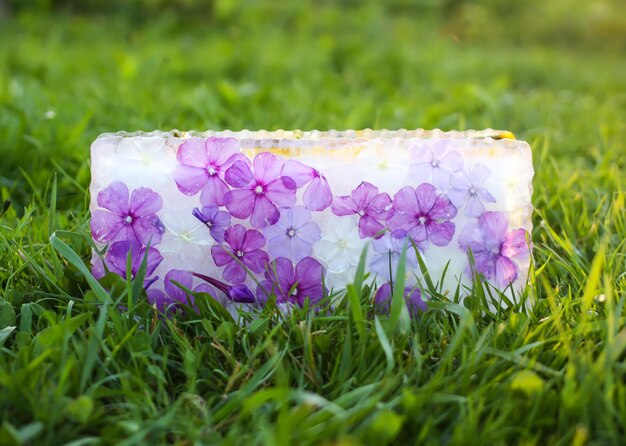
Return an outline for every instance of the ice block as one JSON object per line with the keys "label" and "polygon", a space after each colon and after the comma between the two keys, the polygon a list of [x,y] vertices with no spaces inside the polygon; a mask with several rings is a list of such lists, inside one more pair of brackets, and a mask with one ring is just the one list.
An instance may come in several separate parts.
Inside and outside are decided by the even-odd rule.
{"label": "ice block", "polygon": [[151,302],[161,309],[190,298],[184,289],[207,292],[226,304],[235,301],[261,305],[272,295],[281,303],[301,305],[306,301],[316,302],[352,282],[361,253],[367,246],[366,269],[381,298],[393,281],[400,252],[408,246],[406,284],[428,299],[415,247],[443,293],[468,292],[475,271],[494,287],[513,296],[526,285],[530,261],[531,204],[533,169],[529,144],[514,139],[511,133],[489,129],[481,131],[400,130],[326,131],[239,131],[112,133],[100,135],[91,147],[91,232],[99,250],[93,254],[93,273],[100,278],[107,271],[125,275],[129,255],[135,275],[143,258],[147,258],[146,290]]}

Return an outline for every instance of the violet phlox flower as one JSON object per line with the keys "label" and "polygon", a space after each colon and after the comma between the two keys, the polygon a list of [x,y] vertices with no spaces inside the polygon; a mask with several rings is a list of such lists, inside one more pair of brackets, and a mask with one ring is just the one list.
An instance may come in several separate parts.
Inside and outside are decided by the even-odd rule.
{"label": "violet phlox flower", "polygon": [[122,182],[116,181],[98,193],[97,200],[98,205],[105,210],[98,209],[92,212],[91,231],[95,240],[102,243],[129,240],[135,241],[144,246],[159,243],[164,232],[164,226],[156,214],[162,208],[163,202],[161,196],[149,188],[138,188],[129,193],[128,187]]}
{"label": "violet phlox flower", "polygon": [[150,278],[163,259],[157,248],[147,248],[142,246],[135,240],[124,240],[112,244],[108,249],[104,257],[104,262],[99,258],[95,260],[92,269],[93,275],[98,279],[102,278],[105,274],[105,265],[107,270],[125,278],[127,274],[127,263],[130,255],[131,271],[132,278],[135,278],[145,257],[146,261],[146,270],[144,284],[145,288],[149,287],[157,278]]}
{"label": "violet phlox flower", "polygon": [[454,205],[459,209],[465,207],[464,214],[470,217],[479,217],[485,210],[484,202],[491,203],[497,200],[490,194],[488,190],[482,187],[484,183],[490,175],[490,170],[485,166],[481,164],[477,164],[471,168],[468,174],[463,171],[459,171],[452,176],[451,187],[448,196]]}
{"label": "violet phlox flower", "polygon": [[412,158],[417,162],[410,166],[409,173],[410,177],[415,181],[419,183],[429,182],[432,177],[432,183],[438,188],[442,190],[447,190],[450,185],[451,174],[462,169],[463,165],[463,161],[461,155],[456,150],[450,150],[453,145],[452,139],[434,139],[436,140],[426,142],[414,148]]}
{"label": "violet phlox flower", "polygon": [[264,236],[258,231],[254,229],[247,229],[242,225],[238,224],[228,228],[225,232],[224,239],[227,245],[215,245],[211,247],[211,253],[215,264],[219,267],[225,266],[223,274],[224,279],[232,283],[243,283],[246,278],[246,268],[255,273],[260,273],[264,271],[269,261],[269,257],[267,253],[261,250],[266,241]]}
{"label": "violet phlox flower", "polygon": [[370,263],[370,270],[389,281],[394,277],[397,272],[398,264],[403,249],[406,249],[406,266],[408,271],[417,268],[418,264],[417,257],[414,246],[402,231],[393,234],[389,232],[385,233],[383,237],[372,242],[373,250],[375,254]]}
{"label": "violet phlox flower", "polygon": [[201,283],[193,287],[194,278],[192,273],[188,271],[176,269],[172,269],[166,275],[164,281],[164,290],[154,289],[154,288],[147,291],[149,301],[151,305],[155,305],[158,311],[162,312],[167,310],[170,307],[182,304],[190,306],[194,306],[194,296],[185,290],[189,290],[194,293],[206,293],[212,296],[216,296],[215,288],[205,283]]}
{"label": "violet phlox flower", "polygon": [[416,188],[406,187],[397,192],[394,197],[392,212],[386,223],[393,232],[402,231],[407,231],[409,235],[417,244],[428,241],[437,246],[447,246],[455,233],[455,224],[450,220],[457,215],[457,209],[444,194],[437,195],[436,189],[432,184],[423,183]]}
{"label": "violet phlox flower", "polygon": [[[480,216],[476,222],[469,223],[464,227],[459,236],[459,247],[465,251],[471,250],[474,260],[476,271],[499,287],[506,287],[517,279],[518,269],[515,260],[526,262],[530,254],[527,231],[521,228],[508,231],[509,223],[507,216],[500,212],[486,212]],[[468,269],[466,273],[470,274],[472,270]]]}
{"label": "violet phlox flower", "polygon": [[321,232],[319,226],[315,223],[311,221],[311,214],[304,206],[296,206],[292,208],[280,208],[280,219],[273,225],[263,229],[263,233],[267,240],[269,253],[273,257],[285,257],[297,261],[312,254],[313,245],[321,239]]}
{"label": "violet phlox flower", "polygon": [[208,206],[204,206],[200,209],[195,207],[192,212],[193,216],[209,228],[209,231],[212,238],[219,243],[223,242],[226,229],[231,224],[231,218],[228,212],[219,210],[217,206],[210,205]]}
{"label": "violet phlox flower", "polygon": [[283,175],[293,178],[298,188],[308,185],[304,192],[302,199],[305,207],[310,210],[315,211],[321,211],[329,207],[333,200],[331,189],[326,178],[319,171],[300,162],[295,160],[287,160],[283,169]]}
{"label": "violet phlox flower", "polygon": [[331,209],[334,214],[340,216],[353,215],[355,214],[359,216],[359,234],[361,238],[372,237],[380,238],[382,235],[381,231],[385,228],[382,223],[388,216],[391,199],[389,195],[385,193],[379,193],[379,189],[371,183],[363,182],[349,194],[351,195],[345,196],[338,196],[334,199]]}
{"label": "violet phlox flower", "polygon": [[261,281],[257,289],[257,300],[265,303],[272,293],[276,296],[277,303],[290,303],[303,306],[307,299],[313,304],[318,302],[324,297],[326,290],[323,284],[324,269],[318,261],[311,257],[304,258],[294,267],[292,261],[286,258],[280,257],[267,266],[265,273],[265,280]]}
{"label": "violet phlox flower", "polygon": [[223,206],[225,194],[229,191],[229,187],[224,181],[225,172],[235,161],[247,162],[247,158],[241,153],[238,141],[233,138],[224,138],[210,137],[205,140],[201,138],[190,138],[185,140],[179,148],[177,155],[179,165],[174,172],[173,177],[180,191],[187,195],[194,195],[201,191],[200,199],[202,204]]}
{"label": "violet phlox flower", "polygon": [[[427,305],[421,297],[421,293],[419,288],[415,286],[407,286],[404,290],[404,296],[409,313],[414,319],[420,312],[424,313],[427,309]],[[376,309],[387,315],[390,311],[393,291],[390,283],[386,283],[379,287],[375,295],[374,302]]]}
{"label": "violet phlox flower", "polygon": [[244,219],[250,217],[250,224],[256,228],[262,228],[276,223],[280,216],[278,207],[285,207],[294,206],[296,199],[296,182],[291,178],[282,174],[283,162],[280,158],[268,152],[264,152],[259,154],[253,159],[253,171],[247,162],[237,161],[227,170],[225,178],[228,183],[236,189],[230,191],[225,195],[224,204],[233,217]]}

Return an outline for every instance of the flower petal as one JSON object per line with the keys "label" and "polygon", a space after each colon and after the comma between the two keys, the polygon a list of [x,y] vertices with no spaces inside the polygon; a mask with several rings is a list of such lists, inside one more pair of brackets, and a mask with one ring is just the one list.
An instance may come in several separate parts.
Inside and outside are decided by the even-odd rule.
{"label": "flower petal", "polygon": [[285,162],[282,172],[282,176],[287,176],[292,178],[295,182],[297,187],[299,188],[305,185],[315,178],[316,178],[315,173],[316,172],[314,168],[307,166],[300,162],[295,160],[290,159]]}
{"label": "flower petal", "polygon": [[449,221],[445,221],[440,223],[431,221],[426,224],[429,239],[435,246],[447,246],[450,242],[453,237],[455,230],[455,224]]}
{"label": "flower petal", "polygon": [[457,214],[457,210],[448,198],[444,195],[440,195],[436,197],[436,198],[431,208],[428,212],[429,218],[434,219],[450,219],[454,218]]}
{"label": "flower petal", "polygon": [[223,266],[234,261],[233,252],[220,245],[215,245],[211,247],[211,253],[213,260],[218,267]]}
{"label": "flower petal", "polygon": [[253,161],[254,175],[257,181],[262,184],[265,185],[281,176],[281,172],[285,163],[278,157],[268,152],[262,152],[255,157]]}
{"label": "flower petal", "polygon": [[150,215],[145,217],[138,217],[133,220],[132,224],[132,228],[135,234],[136,239],[144,246],[152,245],[152,246],[161,242],[163,234],[165,230],[164,225],[156,215]]}
{"label": "flower petal", "polygon": [[255,204],[256,195],[252,190],[246,189],[238,189],[227,192],[224,198],[224,204],[232,216],[238,218],[243,219],[247,218],[252,214]]}
{"label": "flower petal", "polygon": [[106,188],[99,192],[97,198],[97,202],[99,206],[112,212],[119,215],[126,215],[129,208],[129,192],[127,186],[121,182],[117,181],[112,183]]}
{"label": "flower petal", "polygon": [[265,244],[266,240],[264,236],[258,231],[253,229],[248,229],[245,234],[243,239],[242,246],[242,250],[245,252],[262,248]]}
{"label": "flower petal", "polygon": [[429,162],[425,162],[421,163],[417,163],[413,164],[409,167],[409,175],[412,180],[419,184],[425,183],[430,181],[433,170],[433,165]]}
{"label": "flower petal", "polygon": [[509,223],[506,214],[499,212],[486,212],[480,216],[478,221],[480,225],[486,233],[485,236],[490,239],[497,241],[498,243],[504,240]]}
{"label": "flower petal", "polygon": [[209,159],[204,140],[203,139],[194,137],[185,140],[178,149],[177,156],[178,162],[183,165],[204,168],[208,165]]}
{"label": "flower petal", "polygon": [[249,166],[246,162],[240,160],[233,163],[231,167],[226,170],[225,177],[226,182],[233,187],[241,188],[244,187],[250,187],[253,183],[255,178]]}
{"label": "flower petal", "polygon": [[498,256],[495,263],[495,279],[496,285],[501,287],[505,287],[509,285],[516,280],[517,276],[517,268],[515,264],[508,257],[502,256]]}
{"label": "flower petal", "polygon": [[107,211],[99,210],[95,210],[92,212],[90,225],[93,238],[97,241],[102,243],[114,240],[124,225],[124,221],[122,217],[114,213]]}
{"label": "flower petal", "polygon": [[460,170],[463,166],[463,159],[458,151],[452,150],[454,151],[450,151],[440,158],[438,164],[443,169],[449,172],[454,172]]}
{"label": "flower petal", "polygon": [[225,236],[225,240],[234,252],[239,250],[244,251],[244,246],[245,238],[247,230],[244,226],[240,224],[236,224],[226,230]]}
{"label": "flower petal", "polygon": [[393,231],[401,230],[405,230],[407,231],[417,224],[417,221],[413,215],[411,214],[401,212],[393,211],[390,216],[386,221],[387,226]]}
{"label": "flower petal", "polygon": [[477,188],[477,193],[480,198],[484,201],[489,203],[490,202],[496,202],[496,200],[493,196],[487,189],[483,188]]}
{"label": "flower petal", "polygon": [[334,214],[338,216],[343,216],[355,214],[358,210],[357,206],[354,200],[351,196],[336,196],[332,202],[331,209]]}
{"label": "flower petal", "polygon": [[451,179],[452,177],[451,173],[439,166],[433,168],[432,175],[432,183],[439,189],[443,191],[447,191],[451,184]]}
{"label": "flower petal", "polygon": [[393,209],[398,211],[403,212],[414,214],[420,211],[420,208],[418,203],[416,194],[416,190],[408,186],[401,189],[394,195],[393,204]]}
{"label": "flower petal", "polygon": [[484,183],[489,176],[490,176],[491,172],[487,167],[481,164],[476,164],[470,171],[469,177],[470,177],[472,183],[475,187],[480,186]]}
{"label": "flower petal", "polygon": [[208,137],[205,142],[205,149],[208,155],[207,157],[208,163],[220,166],[224,164],[235,154],[240,153],[240,146],[238,140],[233,138]]}
{"label": "flower petal", "polygon": [[246,272],[244,268],[239,261],[232,261],[231,263],[227,264],[223,272],[223,278],[228,281],[235,284],[244,282],[246,278]]}
{"label": "flower petal", "polygon": [[187,303],[187,293],[178,285],[173,283],[172,281],[176,282],[185,288],[190,289],[192,288],[193,280],[192,274],[188,271],[176,269],[171,269],[166,275],[164,281],[164,286],[165,290],[170,297],[182,303]]}
{"label": "flower petal", "polygon": [[283,207],[289,207],[295,205],[296,199],[296,184],[292,178],[284,176],[282,176],[266,184],[264,194],[268,198],[277,205]]}
{"label": "flower petal", "polygon": [[265,271],[270,260],[267,253],[259,249],[256,250],[245,252],[243,259],[243,263],[252,271],[257,274]]}
{"label": "flower petal", "polygon": [[451,189],[447,194],[447,196],[456,208],[460,209],[465,205],[470,198],[471,194],[470,194],[469,190],[463,189]]}
{"label": "flower petal", "polygon": [[310,221],[297,228],[296,237],[306,242],[311,245],[315,243],[321,239],[321,231],[319,227],[316,223]]}
{"label": "flower petal", "polygon": [[209,175],[205,168],[201,168],[184,165],[180,165],[173,171],[173,176],[178,188],[183,194],[191,196],[197,194],[205,185],[209,177]]}
{"label": "flower petal", "polygon": [[265,195],[260,195],[255,197],[253,208],[250,220],[250,222],[253,227],[261,229],[267,226],[275,224],[280,219],[280,214],[278,209]]}
{"label": "flower petal", "polygon": [[141,187],[134,190],[133,191],[130,198],[129,209],[130,212],[133,217],[146,216],[154,214],[162,209],[163,201],[159,194],[148,188]]}
{"label": "flower petal", "polygon": [[472,217],[478,217],[484,213],[485,208],[482,202],[478,196],[471,196],[468,201],[467,206],[465,210],[465,215]]}
{"label": "flower petal", "polygon": [[332,191],[325,177],[317,176],[312,181],[303,194],[303,202],[307,209],[315,211],[322,211],[329,207],[333,203]]}
{"label": "flower petal", "polygon": [[209,176],[202,190],[200,197],[200,203],[205,206],[209,205],[222,206],[224,205],[225,196],[229,191],[228,185],[216,175]]}
{"label": "flower petal", "polygon": [[526,230],[520,228],[511,231],[507,233],[501,248],[501,254],[510,258],[522,258],[526,259],[529,255],[529,250],[527,234]]}
{"label": "flower petal", "polygon": [[378,238],[382,236],[382,231],[384,227],[379,221],[369,215],[365,215],[359,219],[359,235],[361,238],[374,237]]}

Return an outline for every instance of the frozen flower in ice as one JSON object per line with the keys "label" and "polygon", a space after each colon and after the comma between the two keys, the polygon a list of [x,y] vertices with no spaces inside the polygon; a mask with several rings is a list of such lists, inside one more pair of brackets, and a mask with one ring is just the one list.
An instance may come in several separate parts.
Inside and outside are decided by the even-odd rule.
{"label": "frozen flower in ice", "polygon": [[240,151],[238,140],[231,138],[220,138],[212,137],[205,140],[198,138],[189,138],[182,143],[177,154],[179,165],[174,172],[174,179],[180,191],[187,195],[194,195],[201,191],[200,202],[205,205],[223,205],[225,195],[229,190],[228,185],[224,182],[225,172],[236,161],[247,163],[247,159]]}
{"label": "frozen flower in ice", "polygon": [[162,137],[158,136],[152,137],[131,137],[121,139],[114,152],[125,161],[119,167],[123,169],[129,167],[128,172],[135,171],[141,168],[143,173],[142,179],[156,186],[161,185],[165,182],[171,170],[171,166],[174,161],[175,157],[174,151],[167,145]]}
{"label": "frozen flower in ice", "polygon": [[286,258],[280,257],[269,264],[265,273],[265,280],[261,281],[257,289],[257,300],[265,303],[272,292],[276,296],[277,303],[291,303],[302,306],[308,298],[311,303],[315,303],[322,299],[325,293],[323,282],[324,269],[318,261],[310,257],[306,257],[299,262],[294,269],[292,261]]}
{"label": "frozen flower in ice", "polygon": [[430,241],[437,246],[447,246],[455,233],[455,224],[449,220],[456,216],[457,210],[445,195],[437,195],[435,187],[425,183],[416,188],[406,187],[397,192],[394,197],[392,213],[387,221],[387,225],[393,232],[402,231],[407,231],[409,236],[418,244],[422,242]]}
{"label": "frozen flower in ice", "polygon": [[318,258],[326,263],[328,271],[334,273],[343,273],[348,271],[353,267],[357,265],[362,251],[365,245],[364,241],[360,239],[356,225],[353,218],[343,218],[339,219],[328,219],[323,223],[321,240],[314,246],[314,252]]}
{"label": "frozen flower in ice", "polygon": [[136,240],[124,240],[112,244],[109,248],[104,258],[104,265],[101,259],[96,259],[93,265],[92,272],[97,279],[102,278],[105,274],[105,265],[108,270],[125,278],[127,270],[127,262],[130,255],[131,271],[132,279],[136,276],[143,261],[146,257],[146,271],[144,284],[146,288],[158,278],[150,278],[163,259],[158,250],[152,247],[148,248],[141,246]]}
{"label": "frozen flower in ice", "polygon": [[262,273],[269,261],[269,255],[260,249],[265,245],[265,238],[259,231],[252,229],[247,229],[243,226],[238,224],[228,228],[225,233],[225,241],[228,246],[220,245],[211,246],[211,251],[213,259],[216,265],[220,267],[225,266],[223,274],[224,279],[232,283],[244,283],[246,276],[246,268],[255,273]]}
{"label": "frozen flower in ice", "polygon": [[469,175],[462,171],[455,173],[452,177],[450,190],[448,196],[452,203],[459,209],[465,206],[465,215],[472,217],[477,217],[483,214],[485,210],[483,202],[496,202],[495,198],[482,186],[490,174],[489,169],[481,164],[477,164],[469,171]]}
{"label": "frozen flower in ice", "polygon": [[157,310],[163,312],[169,307],[179,304],[194,306],[194,296],[185,291],[180,285],[186,289],[190,290],[194,293],[206,293],[212,296],[216,296],[215,289],[206,283],[201,283],[193,287],[194,278],[192,273],[184,270],[172,269],[166,275],[164,281],[164,291],[153,288],[147,291],[149,301],[151,305],[156,305]]}
{"label": "frozen flower in ice", "polygon": [[225,211],[220,211],[217,206],[204,206],[200,209],[195,207],[192,212],[193,216],[209,228],[209,231],[214,240],[220,243],[224,241],[224,236],[226,229],[231,224],[231,216]]}
{"label": "frozen flower in ice", "polygon": [[172,255],[176,258],[175,262],[179,268],[187,269],[195,264],[201,262],[208,257],[210,247],[213,243],[203,223],[193,216],[191,211],[187,209],[183,211],[173,211],[161,214],[161,219],[166,229],[158,249],[169,259],[173,260]]}
{"label": "frozen flower in ice", "polygon": [[92,212],[91,227],[92,234],[95,240],[102,243],[126,240],[134,240],[147,247],[149,243],[153,245],[160,242],[165,228],[156,214],[162,207],[162,199],[160,195],[148,188],[140,188],[133,190],[129,198],[129,190],[123,182],[114,182],[98,193],[97,200],[98,205],[105,210],[96,210]]}
{"label": "frozen flower in ice", "polygon": [[280,219],[273,225],[263,229],[263,233],[267,239],[269,252],[272,257],[284,257],[298,261],[311,254],[313,245],[321,239],[321,232],[317,224],[311,221],[311,214],[307,209],[302,206],[296,206],[292,208],[280,208]]}
{"label": "frozen flower in ice", "polygon": [[447,190],[450,185],[451,178],[451,174],[462,169],[463,165],[463,161],[459,152],[450,149],[453,145],[452,139],[436,139],[438,140],[429,141],[414,148],[412,158],[417,162],[410,166],[409,175],[416,182],[421,183],[432,182],[436,187],[442,190]]}
{"label": "frozen flower in ice", "polygon": [[283,169],[283,175],[292,178],[295,182],[298,188],[308,185],[302,197],[304,205],[308,209],[315,211],[321,211],[329,207],[333,201],[331,189],[325,177],[317,170],[311,167],[305,165],[295,160],[287,160]]}
{"label": "frozen flower in ice", "polygon": [[407,270],[414,269],[418,266],[417,256],[414,248],[407,237],[397,237],[394,235],[402,235],[397,233],[393,235],[387,231],[384,236],[379,239],[372,241],[372,247],[375,254],[370,263],[370,270],[389,281],[395,276],[402,250],[406,248],[406,264]]}
{"label": "frozen flower in ice", "polygon": [[388,214],[388,209],[391,203],[389,195],[385,193],[380,193],[377,187],[367,182],[362,182],[357,188],[353,190],[349,196],[340,196],[336,197],[332,204],[332,211],[335,215],[342,216],[351,215],[355,214],[359,216],[359,234],[362,238],[371,237],[381,237],[384,227],[380,220],[384,221]]}
{"label": "frozen flower in ice", "polygon": [[[407,307],[411,316],[416,317],[421,312],[425,312],[427,309],[427,305],[422,299],[420,290],[415,286],[406,286],[404,292],[404,299],[405,297]],[[386,283],[379,287],[375,295],[374,302],[376,308],[384,313],[389,313],[391,307],[392,293],[392,288],[390,283]]]}
{"label": "frozen flower in ice", "polygon": [[465,251],[471,250],[474,260],[476,270],[499,287],[505,287],[516,280],[518,273],[518,269],[514,260],[527,261],[529,254],[529,248],[527,238],[527,232],[521,228],[508,231],[509,224],[507,216],[503,213],[497,212],[486,212],[478,218],[478,221],[467,224],[459,234],[459,247]]}
{"label": "frozen flower in ice", "polygon": [[227,182],[236,189],[228,192],[225,197],[224,204],[233,217],[244,219],[250,217],[251,225],[256,228],[261,228],[276,223],[280,216],[278,207],[285,207],[294,206],[296,199],[295,193],[297,188],[295,182],[292,178],[282,175],[283,162],[276,156],[266,151],[257,155],[253,162],[253,172],[248,164],[242,161],[235,162],[228,170],[225,177]]}

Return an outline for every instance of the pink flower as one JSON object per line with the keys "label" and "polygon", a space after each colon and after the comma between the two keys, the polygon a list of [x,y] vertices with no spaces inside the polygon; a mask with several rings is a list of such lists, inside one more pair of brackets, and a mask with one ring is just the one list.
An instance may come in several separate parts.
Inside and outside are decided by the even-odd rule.
{"label": "pink flower", "polygon": [[414,189],[410,187],[403,188],[395,194],[393,202],[393,211],[387,221],[387,225],[393,232],[407,231],[416,243],[424,242],[429,239],[435,246],[447,246],[455,233],[455,224],[449,221],[457,215],[457,210],[445,195],[437,195],[435,186],[425,183]]}
{"label": "pink flower", "polygon": [[201,191],[200,201],[204,206],[213,205],[222,206],[224,202],[224,196],[230,190],[224,180],[225,172],[235,161],[248,162],[240,150],[238,141],[233,138],[220,138],[212,137],[205,140],[198,138],[189,138],[182,143],[177,154],[177,159],[180,164],[174,172],[174,179],[180,191],[187,195],[194,195]]}
{"label": "pink flower", "polygon": [[332,211],[335,215],[342,216],[351,215],[355,214],[359,216],[359,234],[361,238],[372,237],[381,238],[384,225],[379,221],[387,219],[388,209],[391,203],[389,195],[385,193],[380,193],[377,187],[367,182],[362,182],[357,188],[353,190],[349,196],[340,196],[336,197],[332,204]]}
{"label": "pink flower", "polygon": [[247,162],[237,161],[227,170],[225,178],[228,183],[236,189],[228,192],[225,197],[224,204],[233,217],[244,219],[250,217],[251,225],[256,228],[263,228],[276,223],[280,216],[278,207],[289,207],[294,205],[296,200],[295,192],[297,188],[296,183],[292,178],[282,175],[283,162],[276,156],[266,151],[257,155],[253,162],[253,172]]}
{"label": "pink flower", "polygon": [[106,210],[96,210],[92,212],[91,227],[92,235],[96,241],[103,243],[127,240],[135,241],[144,246],[159,243],[165,228],[156,214],[162,207],[162,199],[160,195],[148,188],[142,188],[134,189],[129,199],[129,190],[123,182],[114,182],[98,193],[97,200],[98,205]]}

